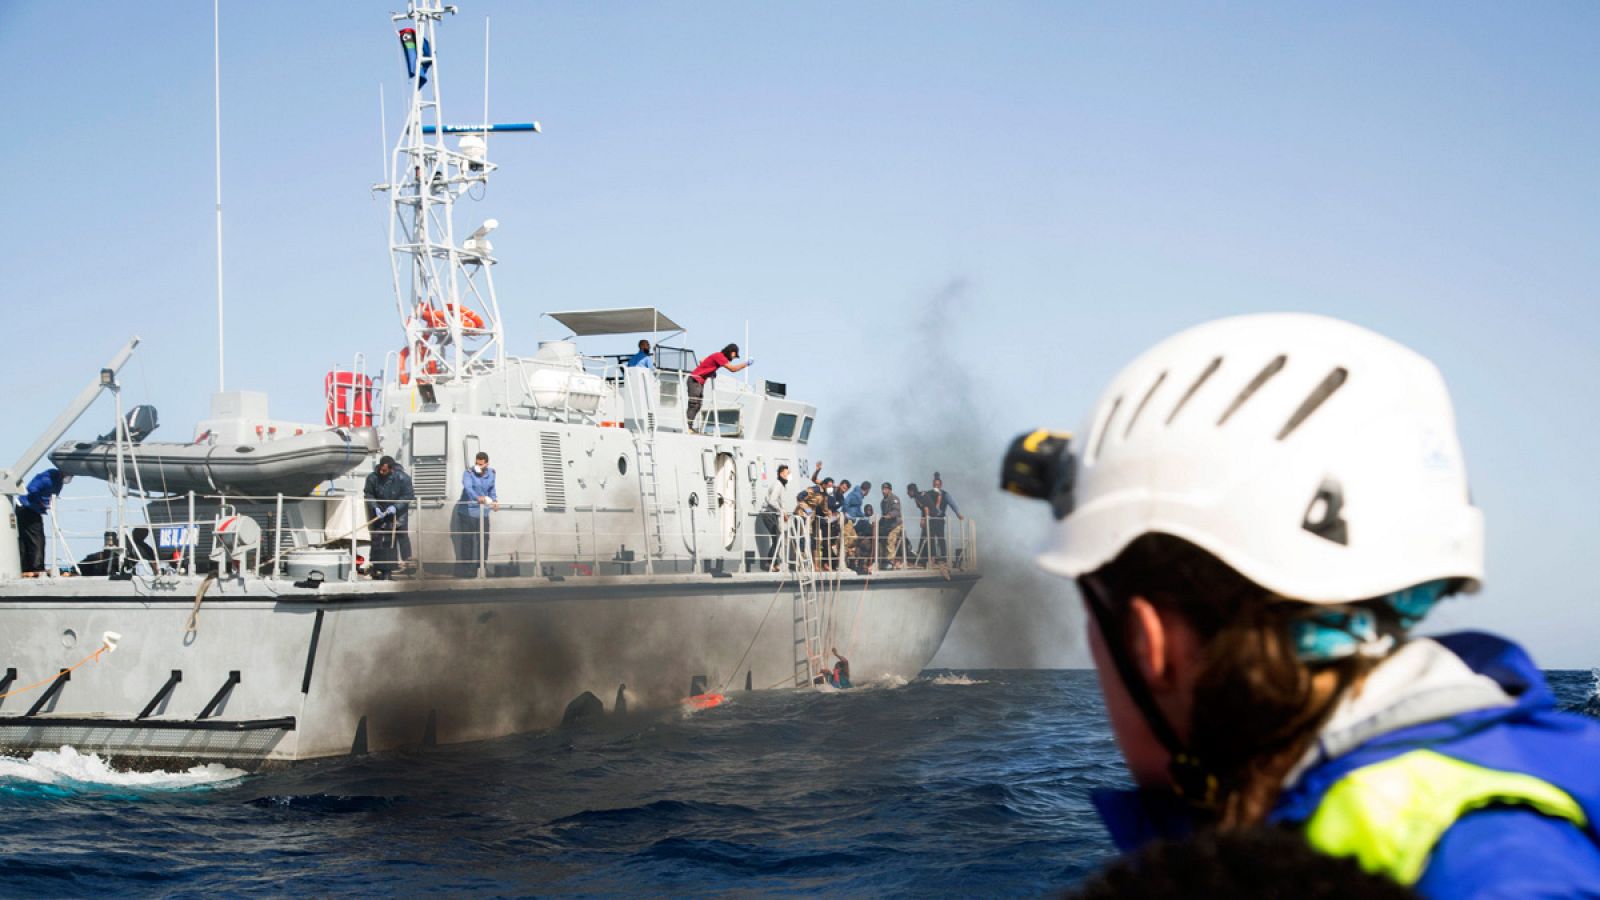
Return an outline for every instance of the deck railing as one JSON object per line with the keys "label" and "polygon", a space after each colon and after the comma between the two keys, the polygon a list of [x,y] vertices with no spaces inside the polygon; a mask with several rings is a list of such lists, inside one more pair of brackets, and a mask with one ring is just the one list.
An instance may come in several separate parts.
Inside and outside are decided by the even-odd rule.
{"label": "deck railing", "polygon": [[[713,510],[680,502],[657,511],[660,540],[653,522],[642,532],[639,509],[575,506],[559,513],[531,504],[502,503],[475,518],[460,501],[409,501],[403,529],[396,520],[374,516],[368,501],[359,495],[265,496],[190,493],[154,500],[129,501],[118,518],[115,499],[59,498],[47,522],[48,572],[117,575],[194,574],[212,570],[212,530],[221,511],[244,515],[260,526],[260,546],[246,566],[258,576],[300,579],[317,569],[327,581],[350,580],[387,571],[449,577],[636,575],[783,568],[794,563],[755,512],[744,512],[731,547],[725,544]],[[790,520],[801,521],[813,563],[818,569],[875,574],[904,569],[975,571],[978,564],[977,526],[972,519],[913,521],[885,530],[877,518],[849,521],[839,514],[812,519],[793,513],[781,517],[775,530],[782,531]],[[390,537],[402,559],[388,559]]]}

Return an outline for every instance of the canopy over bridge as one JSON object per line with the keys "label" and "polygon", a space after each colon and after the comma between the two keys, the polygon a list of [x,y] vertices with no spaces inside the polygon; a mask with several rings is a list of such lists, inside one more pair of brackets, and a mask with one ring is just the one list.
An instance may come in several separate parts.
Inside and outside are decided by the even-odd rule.
{"label": "canopy over bridge", "polygon": [[546,313],[546,315],[572,331],[575,336],[584,337],[605,335],[679,333],[686,332],[685,328],[654,307],[620,308]]}

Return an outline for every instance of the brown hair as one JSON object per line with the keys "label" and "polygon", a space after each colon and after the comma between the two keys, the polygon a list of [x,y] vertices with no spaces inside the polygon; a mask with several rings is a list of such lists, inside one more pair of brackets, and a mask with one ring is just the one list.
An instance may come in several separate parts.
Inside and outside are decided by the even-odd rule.
{"label": "brown hair", "polygon": [[[1184,618],[1200,637],[1204,649],[1192,699],[1186,749],[1218,779],[1215,822],[1224,829],[1262,823],[1279,794],[1283,778],[1311,743],[1339,699],[1380,661],[1359,655],[1311,666],[1297,657],[1288,624],[1308,612],[1307,604],[1282,598],[1255,584],[1199,547],[1167,534],[1147,534],[1135,540],[1111,562],[1094,574],[1120,611],[1136,596]],[[1123,639],[1126,635],[1105,635],[1108,642]]]}

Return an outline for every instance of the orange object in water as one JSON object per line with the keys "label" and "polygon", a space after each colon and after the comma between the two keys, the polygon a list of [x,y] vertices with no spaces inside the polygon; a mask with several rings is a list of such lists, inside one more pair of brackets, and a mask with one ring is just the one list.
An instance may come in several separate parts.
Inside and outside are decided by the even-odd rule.
{"label": "orange object in water", "polygon": [[719,693],[707,693],[687,698],[684,702],[690,707],[703,710],[713,708],[722,704],[726,699],[724,695]]}

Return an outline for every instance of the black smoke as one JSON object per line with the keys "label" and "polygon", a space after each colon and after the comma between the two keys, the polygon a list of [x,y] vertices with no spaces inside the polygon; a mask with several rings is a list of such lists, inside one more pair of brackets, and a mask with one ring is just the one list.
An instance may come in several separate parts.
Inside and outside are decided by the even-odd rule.
{"label": "black smoke", "polygon": [[983,379],[979,364],[1003,367],[1012,384],[1047,392],[1053,371],[1008,358],[1002,347],[975,347],[959,338],[981,313],[968,281],[954,278],[917,306],[908,318],[907,339],[878,347],[881,355],[873,369],[881,376],[871,390],[857,390],[822,407],[828,438],[827,473],[880,484],[888,480],[909,510],[906,482],[929,488],[935,470],[962,512],[976,520],[982,579],[962,608],[935,663],[957,667],[1036,667],[1081,664],[1081,620],[1070,584],[1036,570],[1031,558],[1047,532],[1050,516],[1044,506],[1004,494],[997,489],[1001,456],[1013,435],[1000,425],[1002,396],[989,393],[997,384]]}

